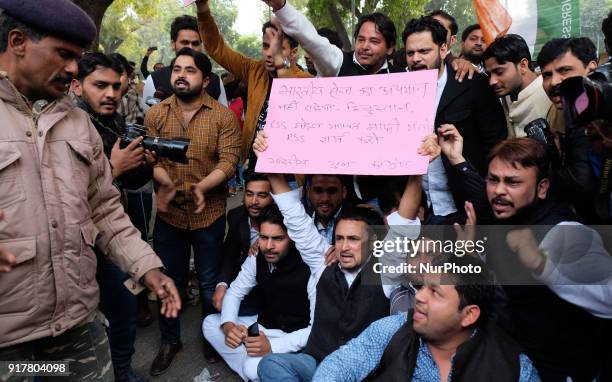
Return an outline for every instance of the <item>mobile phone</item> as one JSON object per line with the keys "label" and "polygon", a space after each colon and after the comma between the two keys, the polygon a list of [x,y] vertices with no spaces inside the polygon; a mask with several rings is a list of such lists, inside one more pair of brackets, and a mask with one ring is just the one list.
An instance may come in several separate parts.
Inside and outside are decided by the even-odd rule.
{"label": "mobile phone", "polygon": [[248,333],[248,337],[255,337],[259,336],[259,327],[257,322],[254,323],[248,327],[247,331]]}
{"label": "mobile phone", "polygon": [[149,50],[153,51],[158,50],[158,47],[156,46],[151,46],[153,47],[149,47]]}

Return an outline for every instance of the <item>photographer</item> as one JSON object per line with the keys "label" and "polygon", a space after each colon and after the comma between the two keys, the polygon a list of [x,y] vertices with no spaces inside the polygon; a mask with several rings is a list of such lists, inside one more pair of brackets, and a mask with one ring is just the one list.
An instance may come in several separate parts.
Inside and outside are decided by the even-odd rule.
{"label": "photographer", "polygon": [[559,168],[553,175],[551,181],[552,193],[562,200],[570,202],[574,205],[578,216],[586,223],[594,224],[603,222],[596,210],[593,200],[598,182],[593,159],[593,154],[590,143],[590,137],[595,137],[587,127],[590,121],[577,121],[573,118],[567,118],[571,115],[570,110],[565,110],[561,89],[562,83],[569,78],[586,76],[593,72],[597,67],[596,47],[588,38],[561,38],[549,41],[542,48],[538,56],[537,60],[542,72],[543,86],[555,108],[564,111],[565,119],[565,129],[560,146],[562,160]]}
{"label": "photographer", "polygon": [[[441,128],[439,143],[443,152],[449,159],[466,192],[470,197],[478,217],[489,217],[497,227],[488,231],[487,265],[493,270],[505,293],[506,309],[500,309],[503,326],[525,349],[527,354],[533,361],[543,381],[564,380],[569,376],[574,380],[593,380],[603,365],[603,332],[608,322],[602,318],[612,318],[612,312],[609,308],[610,288],[601,278],[596,278],[599,269],[610,270],[610,261],[598,235],[587,227],[581,226],[571,210],[550,196],[549,165],[544,147],[534,140],[527,138],[509,139],[496,146],[490,155],[487,180],[483,179],[463,157],[463,139],[454,127]],[[528,225],[529,229],[514,229],[506,235],[501,225]],[[551,268],[570,279],[562,283],[552,277]],[[572,242],[569,237],[580,239]]]}
{"label": "photographer", "polygon": [[79,62],[78,77],[72,81],[72,92],[75,97],[76,104],[87,113],[102,138],[105,154],[109,158],[115,183],[121,188],[138,189],[152,179],[153,171],[152,166],[155,162],[155,155],[141,146],[142,138],[137,138],[125,148],[120,147],[120,138],[126,131],[125,120],[117,113],[118,105],[121,100],[121,83],[120,78],[124,71],[120,62],[101,53],[86,53]]}
{"label": "photographer", "polygon": [[[119,137],[125,133],[125,124],[123,118],[116,112],[121,98],[121,77],[125,69],[119,60],[100,53],[86,53],[78,63],[78,77],[72,81],[72,90],[77,105],[87,113],[102,138],[105,155],[109,158],[116,184],[120,190],[125,186],[129,188],[137,188],[152,180],[152,165],[155,161],[154,154],[143,148],[140,144],[142,138],[135,140],[126,147],[121,150]],[[100,289],[100,307],[110,324],[107,331],[116,381],[129,381],[140,378],[130,368],[136,334],[136,316],[137,306],[136,297],[122,283],[128,276],[106,258],[103,252],[97,250],[98,266],[96,276]]]}

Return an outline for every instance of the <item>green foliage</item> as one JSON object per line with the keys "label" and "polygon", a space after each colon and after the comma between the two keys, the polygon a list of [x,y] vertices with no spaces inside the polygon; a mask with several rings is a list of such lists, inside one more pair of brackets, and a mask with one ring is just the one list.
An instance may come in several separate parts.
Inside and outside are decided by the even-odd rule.
{"label": "green foliage", "polygon": [[155,7],[159,4],[159,0],[148,1],[144,0],[115,0],[106,11],[102,23],[100,39],[101,50],[107,54],[114,53],[126,40],[130,39],[135,32],[151,21],[156,12]]}
{"label": "green foliage", "polygon": [[[182,7],[179,0],[115,0],[107,10],[102,21],[100,37],[100,50],[108,53],[119,52],[125,55],[128,59],[139,63],[148,46],[158,46],[158,51],[152,54],[149,61],[150,68],[156,61],[168,64],[174,55],[170,43],[170,24],[175,17],[185,14],[195,15],[195,6]],[[408,20],[436,9],[444,9],[455,17],[459,26],[459,35],[464,28],[476,21],[471,0],[355,0],[355,19],[351,21],[351,0],[289,0],[297,9],[305,13],[317,28],[329,27],[337,31],[347,47],[351,42],[351,28],[360,15],[376,11],[387,13],[395,23],[399,36]],[[241,36],[236,33],[234,26],[238,13],[238,9],[233,0],[211,0],[210,4],[221,33],[228,44],[245,55],[257,58],[260,54],[261,36],[253,35]],[[603,52],[603,37],[600,30],[602,20],[612,7],[612,0],[581,0],[581,34],[592,39]],[[269,12],[267,6],[262,6],[261,21],[269,20]],[[85,9],[89,9],[91,2],[82,5]],[[398,41],[398,47],[403,46],[403,42]]]}
{"label": "green foliage", "polygon": [[581,0],[580,14],[581,26],[581,35],[590,38],[595,44],[599,52],[601,53],[605,52],[604,37],[601,31],[601,25],[604,18],[605,18],[612,8],[612,0],[608,0],[604,1],[600,0]]}
{"label": "green foliage", "polygon": [[[170,32],[170,26],[174,18],[186,14],[196,16],[196,6],[182,7],[178,0],[115,0],[113,4],[109,7],[103,19],[100,42],[101,50],[107,53],[120,52],[130,60],[139,64],[148,47],[157,46],[158,50],[151,55],[149,61],[149,70],[157,62],[168,64],[175,55],[171,47]],[[261,42],[261,36],[239,36],[234,29],[235,21],[238,15],[238,9],[233,0],[211,0],[210,6],[222,36],[228,44],[243,54],[256,58],[260,56]]]}
{"label": "green foliage", "polygon": [[247,56],[252,58],[257,59],[261,58],[261,36],[257,35],[245,35],[238,37],[233,47],[238,51]]}
{"label": "green foliage", "polygon": [[[430,2],[427,0],[355,0],[355,19],[352,21],[351,0],[306,0],[307,16],[317,28],[325,27],[329,27],[337,31],[346,45],[352,43],[352,28],[361,15],[374,12],[381,12],[386,14],[394,21],[399,37],[408,20],[419,15],[423,14],[425,5]],[[404,45],[398,40],[398,46]]]}

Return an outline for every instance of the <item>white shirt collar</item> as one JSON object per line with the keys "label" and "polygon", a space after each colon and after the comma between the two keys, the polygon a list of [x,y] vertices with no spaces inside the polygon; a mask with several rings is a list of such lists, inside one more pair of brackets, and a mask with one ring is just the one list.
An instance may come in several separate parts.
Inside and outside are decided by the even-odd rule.
{"label": "white shirt collar", "polygon": [[[386,70],[388,74],[389,72],[389,68],[388,70],[389,64],[388,66],[388,62],[385,58],[385,61],[382,66],[378,69],[377,73],[383,70]],[[359,63],[356,57],[356,52],[354,52],[353,55],[353,63],[354,63],[360,67],[365,70],[367,70],[364,66]]]}

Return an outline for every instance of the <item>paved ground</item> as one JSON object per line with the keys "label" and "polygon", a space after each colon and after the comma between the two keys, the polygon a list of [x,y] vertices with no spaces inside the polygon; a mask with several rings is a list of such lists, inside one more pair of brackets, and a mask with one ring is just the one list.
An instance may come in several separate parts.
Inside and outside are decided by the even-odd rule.
{"label": "paved ground", "polygon": [[[206,367],[211,375],[219,374],[213,381],[227,382],[242,381],[223,361],[211,365],[204,360],[201,345],[202,340],[201,327],[201,310],[199,305],[195,306],[187,305],[181,316],[181,331],[183,346],[182,352],[178,354],[169,370],[164,374],[158,377],[149,377],[149,371],[152,362],[157,353],[160,342],[160,336],[156,318],[151,326],[139,330],[137,334],[136,346],[136,352],[132,360],[132,366],[135,371],[142,376],[148,376],[151,381],[168,382],[182,381],[191,382],[193,378],[201,373]],[[152,303],[152,310],[156,305]]]}
{"label": "paved ground", "polygon": [[[204,360],[201,344],[202,340],[201,323],[201,309],[199,304],[195,306],[189,305],[185,306],[181,315],[181,333],[183,345],[183,351],[178,354],[169,370],[164,374],[155,378],[149,376],[149,369],[153,360],[157,353],[160,343],[160,337],[157,320],[154,314],[154,321],[149,327],[138,330],[135,347],[136,351],[132,360],[132,367],[141,376],[149,378],[153,382],[167,382],[184,381],[191,382],[195,376],[199,375],[205,367],[211,375],[218,375],[211,380],[222,382],[237,382],[242,380],[222,361],[211,365]],[[237,206],[241,203],[242,196],[240,193],[228,200],[228,210]],[[157,307],[153,302],[151,306],[152,312]]]}

